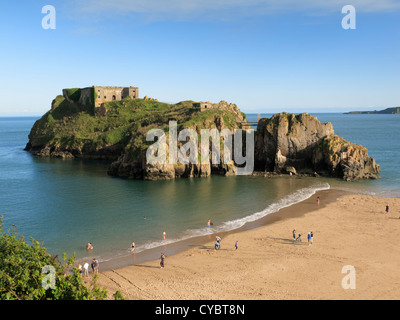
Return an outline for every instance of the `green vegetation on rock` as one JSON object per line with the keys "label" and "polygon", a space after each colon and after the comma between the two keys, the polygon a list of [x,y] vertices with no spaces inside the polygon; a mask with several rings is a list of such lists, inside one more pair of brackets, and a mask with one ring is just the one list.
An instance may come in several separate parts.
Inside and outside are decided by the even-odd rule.
{"label": "green vegetation on rock", "polygon": [[226,128],[237,128],[238,120],[236,114],[225,110],[209,110],[202,112],[193,107],[193,101],[183,101],[176,104],[171,104],[155,101],[126,98],[121,101],[106,102],[101,108],[105,110],[104,114],[98,115],[90,105],[83,105],[76,102],[79,98],[78,89],[68,89],[69,101],[62,96],[57,96],[53,101],[51,110],[35,123],[29,135],[29,142],[26,149],[40,156],[79,157],[92,157],[114,159],[124,151],[135,154],[144,150],[151,144],[145,141],[146,133],[152,128],[158,128],[168,132],[168,125],[170,120],[176,120],[178,124],[178,130],[185,128],[195,128],[198,132],[201,128],[216,127],[222,118]]}

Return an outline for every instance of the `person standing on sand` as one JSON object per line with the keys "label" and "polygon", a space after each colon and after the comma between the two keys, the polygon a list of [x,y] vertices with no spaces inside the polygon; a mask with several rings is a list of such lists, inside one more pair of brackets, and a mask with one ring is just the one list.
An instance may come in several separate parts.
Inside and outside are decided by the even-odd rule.
{"label": "person standing on sand", "polygon": [[85,262],[83,266],[84,272],[85,273],[82,275],[87,276],[89,275],[88,270],[89,266],[88,262]]}
{"label": "person standing on sand", "polygon": [[164,253],[161,253],[161,255],[160,260],[161,258],[160,263],[160,268],[164,268],[165,257]]}
{"label": "person standing on sand", "polygon": [[389,205],[386,205],[386,208],[385,211],[387,215],[389,212]]}
{"label": "person standing on sand", "polygon": [[97,260],[94,258],[93,257],[91,265],[92,269],[92,272],[95,273],[93,274],[98,273],[99,264],[98,260]]}
{"label": "person standing on sand", "polygon": [[312,244],[311,243],[311,234],[312,233],[308,232],[308,239],[307,237],[308,241],[308,245]]}
{"label": "person standing on sand", "polygon": [[296,240],[296,229],[294,228],[292,232],[293,236],[293,239]]}
{"label": "person standing on sand", "polygon": [[310,236],[311,244],[313,244],[313,233],[311,230]]}
{"label": "person standing on sand", "polygon": [[238,248],[238,239],[235,244],[235,250],[239,249]]}

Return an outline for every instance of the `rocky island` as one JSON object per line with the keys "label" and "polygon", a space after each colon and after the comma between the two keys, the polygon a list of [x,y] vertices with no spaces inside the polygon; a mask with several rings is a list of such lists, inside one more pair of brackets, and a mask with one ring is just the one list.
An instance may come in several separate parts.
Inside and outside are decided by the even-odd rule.
{"label": "rocky island", "polygon": [[259,121],[255,141],[255,171],[262,171],[284,173],[305,173],[342,178],[347,181],[363,179],[375,179],[380,172],[380,167],[373,158],[368,156],[368,150],[364,147],[347,141],[335,134],[331,123],[322,123],[315,117],[306,113],[297,115],[286,113],[274,114],[270,119],[264,118]]}
{"label": "rocky island", "polygon": [[[81,89],[63,89],[63,95],[56,96],[51,105],[51,109],[36,122],[31,130],[25,150],[39,157],[54,157],[66,159],[102,159],[109,160],[108,174],[122,178],[151,180],[172,179],[183,177],[205,177],[212,174],[227,175],[235,175],[237,168],[235,163],[227,164],[200,163],[151,165],[146,159],[146,151],[153,142],[146,141],[146,135],[150,129],[159,128],[169,135],[168,124],[172,120],[177,122],[178,130],[192,129],[199,133],[203,129],[228,130],[233,133],[237,129],[248,129],[253,130],[245,115],[235,104],[222,101],[218,103],[185,101],[174,104],[164,103],[152,98],[138,99],[138,87],[98,87],[94,86]],[[278,113],[269,119],[263,118],[258,121],[254,137],[254,168],[256,172],[271,172],[275,174],[293,174],[322,175],[336,177],[349,181],[353,180],[377,178],[380,168],[373,158],[369,157],[365,147],[348,142],[334,134],[333,125],[320,123],[317,118],[306,113],[297,115],[286,113]]]}
{"label": "rocky island", "polygon": [[400,114],[400,107],[391,107],[382,110],[366,111],[353,111],[345,113],[346,114]]}

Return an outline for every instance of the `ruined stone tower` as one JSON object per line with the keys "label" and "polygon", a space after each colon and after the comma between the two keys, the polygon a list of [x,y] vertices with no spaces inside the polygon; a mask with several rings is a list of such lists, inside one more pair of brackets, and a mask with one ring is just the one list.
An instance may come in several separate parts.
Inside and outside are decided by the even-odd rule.
{"label": "ruined stone tower", "polygon": [[[137,99],[139,96],[139,88],[131,86],[129,87],[113,87],[109,86],[105,87],[101,86],[94,86],[78,89],[63,89],[63,95],[68,101],[73,102],[77,102],[83,105],[92,105],[96,108],[100,107],[102,103],[113,101],[119,101],[129,96],[134,99]],[[74,96],[71,96],[70,92],[74,92]]]}

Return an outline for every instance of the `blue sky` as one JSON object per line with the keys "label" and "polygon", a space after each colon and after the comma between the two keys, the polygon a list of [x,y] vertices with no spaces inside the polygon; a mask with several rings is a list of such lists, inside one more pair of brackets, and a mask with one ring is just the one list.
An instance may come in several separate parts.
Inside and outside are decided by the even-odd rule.
{"label": "blue sky", "polygon": [[[0,116],[40,115],[49,110],[52,99],[66,88],[96,85],[139,86],[140,98],[146,95],[167,102],[174,103],[184,100],[209,101],[216,102],[223,100],[236,103],[243,112],[339,112],[355,110],[373,110],[400,105],[400,0],[356,0],[352,1],[292,0],[222,0],[218,1],[178,0],[74,0],[66,1],[56,0],[38,1],[25,1],[2,2],[0,9],[1,45],[0,58]],[[356,8],[356,30],[342,29],[342,7],[349,4]],[[42,29],[42,7],[46,5],[53,5],[56,10],[56,30]]]}

